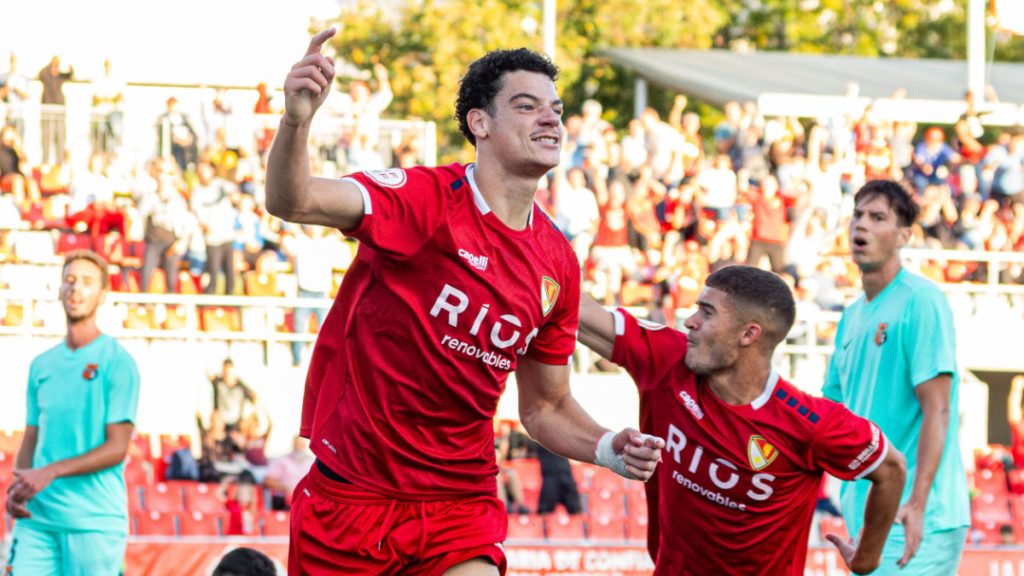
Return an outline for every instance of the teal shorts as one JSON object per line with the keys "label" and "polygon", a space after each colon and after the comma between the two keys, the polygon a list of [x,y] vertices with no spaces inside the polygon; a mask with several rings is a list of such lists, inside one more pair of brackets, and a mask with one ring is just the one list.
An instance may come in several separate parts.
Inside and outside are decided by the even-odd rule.
{"label": "teal shorts", "polygon": [[918,551],[905,568],[900,569],[896,562],[903,556],[905,543],[903,527],[898,525],[893,527],[883,551],[880,567],[871,575],[876,576],[956,576],[962,553],[964,549],[969,528],[961,528],[935,532],[925,533]]}
{"label": "teal shorts", "polygon": [[16,522],[8,558],[8,576],[118,576],[122,572],[128,536],[119,533],[90,531],[50,531],[27,526]]}

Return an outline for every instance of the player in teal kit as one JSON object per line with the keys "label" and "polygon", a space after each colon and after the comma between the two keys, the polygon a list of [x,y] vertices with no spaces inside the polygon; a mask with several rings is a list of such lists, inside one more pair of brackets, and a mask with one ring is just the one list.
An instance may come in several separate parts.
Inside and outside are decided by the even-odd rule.
{"label": "player in teal kit", "polygon": [[[895,181],[871,180],[856,195],[850,234],[852,258],[861,270],[865,294],[845,310],[839,325],[823,396],[844,403],[855,413],[878,424],[889,439],[907,458],[908,476],[897,521],[886,544],[878,574],[955,576],[969,525],[969,502],[958,438],[959,379],[957,374],[955,334],[949,302],[935,284],[902,268],[898,251],[907,241],[918,210],[909,194]],[[852,534],[858,533],[869,486],[865,481],[844,484],[841,498],[844,517]]]}
{"label": "player in teal kit", "polygon": [[96,312],[107,290],[107,264],[95,253],[83,251],[69,254],[65,259],[60,296],[67,318],[66,340],[35,358],[30,367],[24,439],[16,457],[14,480],[8,490],[7,510],[16,520],[8,567],[10,576],[112,576],[121,573],[128,531],[126,492],[122,465],[132,436],[139,394],[139,374],[133,358],[115,339],[100,332],[96,324]]}

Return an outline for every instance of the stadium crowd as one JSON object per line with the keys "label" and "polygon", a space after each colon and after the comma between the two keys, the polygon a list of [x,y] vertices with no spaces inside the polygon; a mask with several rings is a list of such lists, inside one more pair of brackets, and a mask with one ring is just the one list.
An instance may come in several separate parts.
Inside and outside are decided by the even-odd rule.
{"label": "stadium crowd", "polygon": [[[807,119],[765,117],[753,103],[727,102],[722,122],[706,127],[681,94],[665,114],[649,107],[622,132],[603,119],[602,104],[590,99],[566,118],[562,165],[539,182],[537,200],[573,245],[584,271],[584,288],[605,305],[649,306],[653,319],[674,319],[675,309],[691,307],[710,272],[734,262],[768,266],[792,282],[801,306],[838,311],[858,289],[844,231],[853,208],[852,195],[867,179],[892,178],[906,183],[922,208],[912,246],[1009,252],[1024,249],[1024,134],[985,127],[968,94],[961,118],[948,129],[880,119],[869,110],[862,116]],[[44,162],[30,163],[22,145],[28,79],[18,71],[12,55],[9,73],[0,75],[0,97],[5,103],[0,142],[0,251],[7,260],[15,256],[7,230],[51,230],[56,252],[91,246],[112,263],[114,290],[324,298],[333,296],[355,249],[337,230],[285,224],[264,209],[265,156],[274,137],[273,129],[239,130],[239,116],[279,114],[263,85],[251,112],[235,111],[219,91],[212,100],[189,102],[187,108],[202,110],[195,121],[173,97],[160,117],[128,120],[153,124],[155,149],[147,162],[133,165],[120,148],[122,85],[106,77],[94,79],[92,147],[83,166],[72,165],[62,137],[44,140]],[[328,104],[329,112],[350,127],[338,139],[320,140],[310,152],[315,174],[330,175],[411,165],[419,156],[414,135],[382,143],[378,125],[392,97],[385,67],[374,69],[374,83],[349,81]],[[230,448],[214,478],[234,478],[221,495],[234,515],[228,533],[253,532],[254,497],[245,485],[262,482],[272,490],[274,508],[282,509],[294,471],[281,462],[283,481],[263,479],[270,462],[252,447],[269,428],[246,435],[243,427],[220,428],[208,451],[217,454],[217,441]],[[984,263],[928,262],[920,271],[940,283],[986,278]],[[44,104],[60,108],[53,95],[74,72],[62,72],[57,58],[37,76],[46,87]],[[535,508],[535,498],[524,503],[513,466],[504,466],[513,511]],[[319,309],[299,307],[290,316],[288,331],[316,330],[309,322]],[[1021,266],[1011,265],[999,271],[1001,283],[1024,282]],[[129,466],[129,473],[160,476],[165,472]],[[302,343],[295,343],[293,362],[302,363]],[[301,462],[306,449],[297,443],[292,459]],[[149,454],[139,448],[135,461],[149,462]],[[172,449],[159,460],[170,467]],[[536,496],[539,486],[530,484],[525,491]],[[224,472],[231,462],[239,463],[239,470]]]}

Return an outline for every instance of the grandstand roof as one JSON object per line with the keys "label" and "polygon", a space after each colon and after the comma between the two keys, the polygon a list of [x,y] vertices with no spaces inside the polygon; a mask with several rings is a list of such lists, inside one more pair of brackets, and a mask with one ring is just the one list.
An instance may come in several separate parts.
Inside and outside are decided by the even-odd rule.
{"label": "grandstand roof", "polygon": [[[822,107],[836,107],[839,100],[859,102],[861,107],[872,100],[890,105],[895,92],[905,89],[906,95],[899,100],[908,104],[902,112],[911,114],[919,121],[955,121],[963,109],[963,95],[967,80],[966,61],[927,59],[882,58],[776,52],[757,52],[743,53],[721,50],[691,50],[648,48],[608,48],[600,52],[614,63],[630,69],[649,82],[685,93],[712,104],[721,105],[730,100],[758,101],[762,108],[779,105],[780,95],[790,100],[804,98],[792,111],[778,112],[803,116],[814,116],[823,113]],[[1024,102],[1024,64],[994,63],[987,67],[988,83],[993,85],[1003,105],[995,106],[987,124],[1020,124],[1019,103]],[[848,98],[847,91],[851,81],[858,85],[859,98]]]}

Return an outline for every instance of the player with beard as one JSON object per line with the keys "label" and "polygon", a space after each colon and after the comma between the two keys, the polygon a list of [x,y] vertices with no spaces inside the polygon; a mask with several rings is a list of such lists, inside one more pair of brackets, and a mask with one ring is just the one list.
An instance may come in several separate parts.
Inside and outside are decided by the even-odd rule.
{"label": "player with beard", "polygon": [[497,499],[493,419],[509,373],[515,371],[522,424],[539,443],[570,458],[604,465],[627,477],[645,480],[653,473],[663,442],[629,429],[615,434],[595,423],[570,394],[568,361],[574,349],[578,317],[580,270],[569,244],[533,201],[538,180],[558,164],[562,140],[562,104],[554,86],[557,70],[548,59],[524,49],[492,52],[472,64],[462,80],[455,112],[463,134],[476,148],[476,163],[360,172],[341,179],[311,178],[307,148],[314,111],[323,103],[334,77],[334,62],[320,48],[335,32],[331,29],[318,34],[285,80],[285,112],[267,163],[267,209],[288,221],[334,227],[361,241],[358,254],[319,333],[307,377],[300,434],[309,438],[317,463],[296,489],[292,510],[288,572],[307,574],[415,574],[490,575],[504,573],[506,563],[501,544],[508,532],[505,505]]}
{"label": "player with beard", "polygon": [[771,366],[771,357],[794,323],[795,305],[790,289],[777,275],[754,267],[730,266],[710,274],[697,303],[697,311],[685,321],[686,333],[632,317],[624,308],[609,313],[588,297],[582,298],[579,341],[625,368],[636,383],[640,395],[641,431],[666,438],[662,464],[646,487],[649,519],[648,547],[658,576],[722,574],[760,576],[803,576],[807,555],[808,535],[824,471],[846,480],[865,478],[872,485],[859,542],[845,542],[830,536],[853,573],[863,574],[877,568],[883,545],[897,510],[905,473],[903,457],[873,423],[854,415],[840,404],[807,394],[780,377]]}
{"label": "player with beard", "polygon": [[139,374],[134,359],[115,339],[100,332],[96,322],[97,310],[102,303],[108,286],[107,263],[91,250],[68,253],[64,261],[60,298],[66,314],[67,332],[63,342],[36,357],[30,365],[25,433],[15,461],[14,480],[8,490],[7,510],[16,520],[7,573],[12,576],[32,575],[113,576],[121,573],[127,540],[128,517],[123,464],[133,432],[139,394]]}

